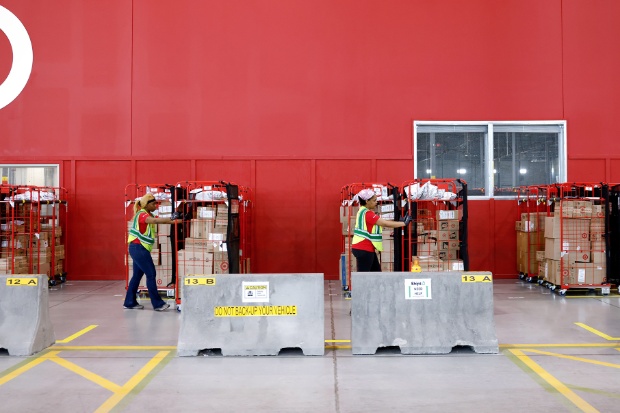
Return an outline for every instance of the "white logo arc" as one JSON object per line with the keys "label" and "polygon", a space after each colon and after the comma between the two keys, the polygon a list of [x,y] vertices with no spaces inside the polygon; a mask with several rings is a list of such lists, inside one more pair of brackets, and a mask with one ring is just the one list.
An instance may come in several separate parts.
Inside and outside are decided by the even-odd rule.
{"label": "white logo arc", "polygon": [[0,86],[0,110],[11,103],[22,91],[27,83],[31,73],[33,61],[33,53],[31,41],[27,31],[19,19],[6,8],[0,6],[0,31],[3,31],[11,44],[13,55],[13,60],[10,72],[4,82]]}

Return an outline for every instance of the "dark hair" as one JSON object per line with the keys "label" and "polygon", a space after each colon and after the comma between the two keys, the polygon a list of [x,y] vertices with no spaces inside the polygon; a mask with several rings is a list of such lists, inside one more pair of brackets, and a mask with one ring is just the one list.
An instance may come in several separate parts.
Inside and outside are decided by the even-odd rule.
{"label": "dark hair", "polygon": [[366,206],[367,200],[362,200],[364,199],[359,198],[359,202],[361,206]]}

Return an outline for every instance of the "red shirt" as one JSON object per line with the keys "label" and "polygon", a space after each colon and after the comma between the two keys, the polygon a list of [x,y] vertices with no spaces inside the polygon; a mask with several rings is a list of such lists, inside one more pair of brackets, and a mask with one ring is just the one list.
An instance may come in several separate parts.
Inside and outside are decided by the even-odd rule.
{"label": "red shirt", "polygon": [[[138,218],[139,227],[139,231],[143,234],[146,232],[147,226],[146,220],[150,215],[145,212],[141,212]],[[136,239],[131,242],[133,243],[140,244],[140,241],[137,237]]]}
{"label": "red shirt", "polygon": [[[372,233],[373,228],[375,224],[376,224],[380,217],[372,211],[368,210],[365,214],[366,225],[368,233]],[[360,242],[353,245],[352,244],[352,248],[365,251],[375,252],[375,248],[371,241],[367,239],[364,239]]]}

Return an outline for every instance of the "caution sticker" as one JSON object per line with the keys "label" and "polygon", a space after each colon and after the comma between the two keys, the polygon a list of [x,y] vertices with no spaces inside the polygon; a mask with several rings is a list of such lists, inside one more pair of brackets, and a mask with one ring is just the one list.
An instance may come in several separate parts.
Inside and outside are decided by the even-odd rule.
{"label": "caution sticker", "polygon": [[245,282],[245,280],[242,284],[242,302],[269,302],[269,282]]}
{"label": "caution sticker", "polygon": [[488,275],[463,275],[462,278],[462,282],[492,282],[492,276]]}
{"label": "caution sticker", "polygon": [[216,284],[216,279],[212,277],[185,277],[184,281],[185,285],[203,285],[212,286]]}
{"label": "caution sticker", "polygon": [[215,317],[240,317],[263,316],[297,316],[297,305],[291,305],[289,306],[220,306],[214,307],[214,313]]}
{"label": "caution sticker", "polygon": [[7,278],[6,283],[7,286],[37,286],[38,284],[38,278],[32,277],[29,277],[25,278]]}

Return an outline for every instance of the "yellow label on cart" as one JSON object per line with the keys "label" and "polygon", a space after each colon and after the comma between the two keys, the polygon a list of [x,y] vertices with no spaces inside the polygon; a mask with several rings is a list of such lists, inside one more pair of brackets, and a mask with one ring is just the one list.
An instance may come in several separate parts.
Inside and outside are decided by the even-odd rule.
{"label": "yellow label on cart", "polygon": [[462,278],[462,282],[492,282],[492,276],[488,275],[463,275]]}
{"label": "yellow label on cart", "polygon": [[30,277],[26,278],[7,278],[6,283],[7,286],[37,286],[38,284],[38,278],[33,277]]}
{"label": "yellow label on cart", "polygon": [[286,306],[222,306],[214,307],[214,317],[236,317],[259,316],[297,316],[297,305]]}
{"label": "yellow label on cart", "polygon": [[211,277],[185,277],[184,281],[185,285],[206,285],[211,286],[216,284],[216,279]]}

